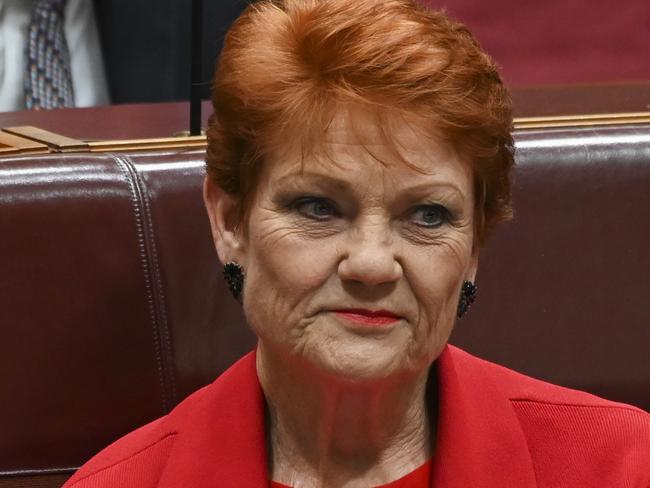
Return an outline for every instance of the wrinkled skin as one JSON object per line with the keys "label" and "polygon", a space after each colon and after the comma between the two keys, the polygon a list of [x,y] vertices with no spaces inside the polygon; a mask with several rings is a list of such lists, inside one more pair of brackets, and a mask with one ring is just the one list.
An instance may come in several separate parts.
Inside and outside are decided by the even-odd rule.
{"label": "wrinkled skin", "polygon": [[[471,171],[449,144],[428,139],[406,127],[397,135],[405,157],[425,174],[396,161],[383,166],[372,155],[387,161],[395,158],[381,145],[378,135],[369,131],[360,142],[348,132],[343,121],[327,133],[327,146],[337,165],[326,157],[309,160],[302,166],[299,153],[289,150],[263,166],[256,197],[251,208],[246,239],[241,232],[227,244],[217,245],[222,262],[238,261],[246,271],[244,310],[263,347],[267,346],[328,372],[348,379],[380,377],[425,368],[436,358],[449,338],[454,322],[460,287],[464,279],[473,279],[477,262],[472,252],[473,236],[473,199]],[[356,326],[336,317],[331,311],[343,308],[385,309],[403,317],[394,327],[379,331]],[[443,205],[449,210],[449,220],[437,208],[417,207],[432,203]],[[313,197],[320,200],[298,200]]]}

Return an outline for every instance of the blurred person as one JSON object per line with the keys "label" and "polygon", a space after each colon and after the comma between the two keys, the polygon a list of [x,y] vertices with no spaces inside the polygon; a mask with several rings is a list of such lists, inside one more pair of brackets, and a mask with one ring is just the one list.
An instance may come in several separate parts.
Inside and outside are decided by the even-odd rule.
{"label": "blurred person", "polygon": [[[191,2],[174,0],[117,0],[105,1],[95,0],[95,9],[106,68],[111,100],[116,103],[158,102],[188,100],[190,92]],[[207,99],[210,95],[209,79],[213,71],[214,62],[220,52],[224,35],[231,24],[251,1],[247,0],[221,0],[211,1],[203,0],[203,63],[206,82],[203,97]]]}
{"label": "blurred person", "polygon": [[[28,77],[30,26],[43,29],[60,27],[60,34],[53,34],[54,43],[64,40],[70,81],[69,86],[61,91],[73,94],[65,100],[55,100],[48,107],[82,107],[116,103],[161,102],[188,99],[190,88],[190,65],[191,3],[174,0],[110,0],[0,0],[0,111],[12,111],[35,107],[26,98],[25,82]],[[217,2],[204,2],[204,46],[203,63],[208,73],[220,50],[224,34],[232,22],[248,4],[247,0],[221,0]],[[209,87],[207,82],[203,96],[209,97]]]}
{"label": "blurred person", "polygon": [[[109,104],[109,94],[92,0],[30,0],[0,0],[0,111],[10,111],[31,108],[82,107]],[[33,86],[27,86],[31,81]]]}

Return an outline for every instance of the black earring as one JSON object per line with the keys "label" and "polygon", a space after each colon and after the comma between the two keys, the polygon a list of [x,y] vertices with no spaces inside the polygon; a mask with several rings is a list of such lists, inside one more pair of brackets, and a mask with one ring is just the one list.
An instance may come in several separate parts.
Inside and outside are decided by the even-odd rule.
{"label": "black earring", "polygon": [[461,290],[460,297],[458,305],[457,313],[457,317],[460,318],[466,313],[472,303],[475,301],[477,292],[477,285],[469,281],[464,281]]}
{"label": "black earring", "polygon": [[243,289],[244,279],[244,275],[243,268],[237,262],[227,262],[223,268],[223,274],[230,290],[236,300],[240,301],[241,294]]}

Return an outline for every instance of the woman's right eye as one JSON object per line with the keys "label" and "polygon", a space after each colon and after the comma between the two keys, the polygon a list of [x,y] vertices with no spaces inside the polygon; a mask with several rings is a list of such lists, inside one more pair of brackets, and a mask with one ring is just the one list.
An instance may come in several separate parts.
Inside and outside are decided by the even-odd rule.
{"label": "woman's right eye", "polygon": [[306,197],[298,199],[294,202],[293,206],[298,212],[307,217],[317,220],[325,220],[338,215],[338,212],[335,204],[326,198],[316,197]]}

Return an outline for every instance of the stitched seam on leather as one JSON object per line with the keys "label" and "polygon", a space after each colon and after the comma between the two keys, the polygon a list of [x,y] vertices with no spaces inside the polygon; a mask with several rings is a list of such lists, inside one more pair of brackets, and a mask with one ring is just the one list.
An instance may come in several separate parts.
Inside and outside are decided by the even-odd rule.
{"label": "stitched seam on leather", "polygon": [[154,287],[154,306],[156,307],[159,336],[161,341],[163,365],[164,369],[168,395],[167,396],[167,407],[171,410],[171,406],[176,404],[176,385],[174,371],[173,355],[167,316],[166,299],[162,282],[154,229],[151,212],[151,207],[148,194],[145,190],[145,185],[129,157],[124,155],[124,159],[128,161],[133,168],[136,181],[141,191],[140,192],[143,204],[143,214],[145,222],[145,238],[147,238],[151,259],[151,268]]}
{"label": "stitched seam on leather", "polygon": [[178,433],[176,432],[170,432],[154,442],[148,445],[124,458],[114,462],[97,470],[92,472],[81,478],[75,481],[71,486],[75,486],[80,482],[85,480],[100,473],[118,465],[138,455],[155,446],[161,442],[169,437],[174,436]]}
{"label": "stitched seam on leather", "polygon": [[142,198],[141,191],[137,184],[134,173],[135,171],[129,161],[126,161],[118,155],[111,155],[118,166],[124,173],[125,179],[129,186],[131,193],[138,240],[138,246],[140,257],[140,262],[142,269],[146,288],[148,310],[152,325],[153,338],[155,359],[158,372],[159,382],[161,393],[161,405],[163,413],[167,413],[168,407],[164,367],[160,350],[160,344],[152,285],[151,281],[147,242],[145,236],[144,227],[142,221]]}

